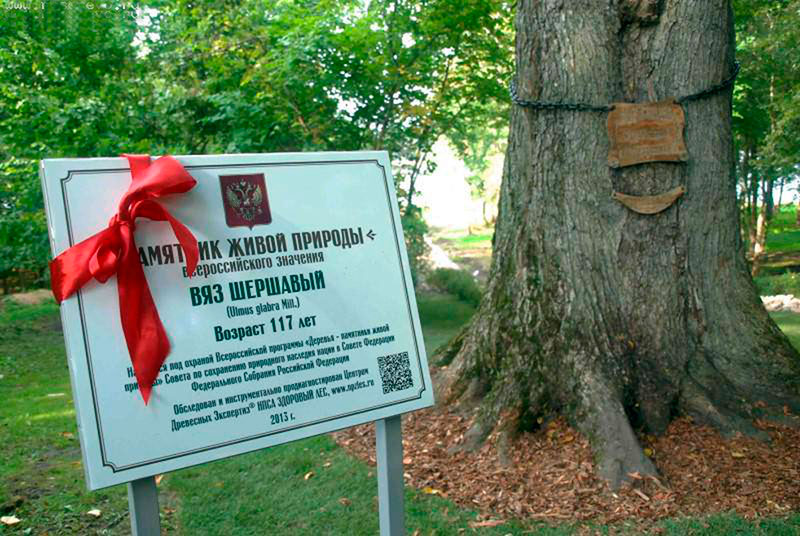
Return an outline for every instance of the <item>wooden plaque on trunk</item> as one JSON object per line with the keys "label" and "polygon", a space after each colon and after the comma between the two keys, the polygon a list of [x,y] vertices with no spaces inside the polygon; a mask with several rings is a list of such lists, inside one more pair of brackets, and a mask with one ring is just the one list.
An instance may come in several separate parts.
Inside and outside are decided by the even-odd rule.
{"label": "wooden plaque on trunk", "polygon": [[659,161],[678,162],[687,160],[688,155],[683,139],[683,131],[685,123],[683,108],[672,99],[667,100],[653,103],[614,103],[614,109],[609,113],[607,124],[610,145],[608,157],[608,165],[615,168],[642,163]]}

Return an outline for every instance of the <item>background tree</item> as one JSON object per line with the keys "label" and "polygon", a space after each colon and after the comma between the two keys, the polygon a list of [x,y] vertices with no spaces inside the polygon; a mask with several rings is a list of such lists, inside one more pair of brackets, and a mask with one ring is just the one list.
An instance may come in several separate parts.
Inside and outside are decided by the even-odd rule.
{"label": "background tree", "polygon": [[43,157],[82,156],[90,157],[118,153],[123,140],[127,151],[138,150],[129,140],[141,139],[142,133],[129,118],[137,116],[142,108],[137,93],[137,84],[131,82],[141,75],[133,42],[137,29],[134,13],[90,10],[77,3],[69,10],[63,2],[47,3],[47,9],[38,11],[4,10],[0,33],[0,189],[0,278],[5,288],[12,284],[29,285],[47,277],[46,264],[50,253],[38,174],[38,160]]}
{"label": "background tree", "polygon": [[[23,191],[38,192],[35,161],[44,157],[112,155],[127,152],[186,154],[323,150],[386,149],[392,154],[404,223],[415,266],[423,255],[425,223],[414,200],[418,175],[432,168],[431,145],[451,129],[483,124],[493,111],[483,103],[503,99],[510,66],[510,6],[503,0],[471,0],[455,3],[451,0],[360,0],[246,1],[209,3],[153,1],[135,12],[106,9],[88,10],[82,4],[51,2],[36,11],[7,10],[0,36],[4,64],[0,78],[4,101],[0,119],[2,170],[18,178],[5,184],[8,212],[0,226],[0,235],[8,238],[8,266],[22,266],[24,244],[37,244],[35,271],[43,275],[48,250],[39,200],[25,209]],[[36,215],[39,224],[30,228],[19,209]],[[14,226],[31,229],[35,236],[24,236]],[[52,31],[53,21],[65,22]]]}
{"label": "background tree", "polygon": [[451,0],[408,1],[404,0],[335,0],[262,2],[253,0],[230,5],[200,6],[192,2],[165,3],[159,10],[159,39],[150,57],[159,67],[163,111],[180,110],[183,114],[173,117],[179,134],[169,120],[162,130],[173,140],[183,140],[193,151],[334,150],[385,149],[391,153],[404,186],[404,205],[413,206],[417,176],[431,166],[430,155],[433,142],[458,124],[462,128],[493,116],[494,111],[475,101],[503,100],[504,86],[510,72],[509,51],[511,35],[507,4],[496,0],[469,0],[455,8]]}
{"label": "background tree", "polygon": [[505,153],[508,134],[508,102],[501,106],[491,101],[491,104],[497,111],[493,114],[494,120],[465,129],[455,129],[448,134],[448,138],[456,153],[464,163],[470,173],[466,178],[472,197],[482,201],[482,214],[485,226],[493,225],[496,217],[491,211],[496,207],[499,193],[494,185],[487,184],[493,158]]}
{"label": "background tree", "polygon": [[800,143],[796,134],[800,125],[797,112],[800,101],[800,63],[797,52],[800,42],[800,0],[767,1],[736,1],[737,56],[742,65],[742,71],[734,95],[734,130],[738,161],[737,170],[744,236],[748,243],[753,275],[757,275],[763,259],[767,230],[773,216],[775,189],[782,191],[798,176],[797,163],[800,159]]}
{"label": "background tree", "polygon": [[[600,473],[616,486],[631,472],[654,473],[656,468],[641,449],[636,432],[662,433],[675,415],[688,414],[725,432],[757,433],[751,418],[778,410],[780,404],[799,410],[800,358],[763,309],[745,264],[738,226],[731,127],[730,90],[685,105],[688,163],[649,163],[615,170],[607,166],[606,114],[595,112],[512,108],[510,132],[488,290],[470,326],[443,356],[451,363],[441,374],[440,391],[445,398],[477,403],[474,424],[466,440],[467,447],[477,445],[496,427],[508,432],[533,427],[554,414],[564,414],[591,440]],[[604,105],[616,101],[640,102],[695,93],[727,79],[733,68],[733,19],[728,0],[698,2],[623,0],[607,3],[582,0],[567,3],[524,0],[518,4],[516,50],[517,82],[522,98]],[[656,215],[638,215],[610,198],[613,190],[633,195],[657,195],[682,184],[688,191],[675,205]]]}

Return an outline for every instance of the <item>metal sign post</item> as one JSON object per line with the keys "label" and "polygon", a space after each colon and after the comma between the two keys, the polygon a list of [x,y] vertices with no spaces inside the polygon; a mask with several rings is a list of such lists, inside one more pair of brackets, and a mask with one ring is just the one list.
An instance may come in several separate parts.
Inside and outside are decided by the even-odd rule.
{"label": "metal sign post", "polygon": [[[398,415],[376,421],[376,451],[378,478],[380,536],[399,536],[405,533],[404,520],[404,503],[403,458],[401,415]],[[154,476],[128,482],[128,494],[132,536],[160,536],[160,527],[158,493]]]}
{"label": "metal sign post", "polygon": [[404,523],[403,464],[403,453],[401,423],[401,414],[376,421],[376,453],[378,477],[380,536],[399,536],[405,533]]}
{"label": "metal sign post", "polygon": [[128,482],[128,497],[132,536],[161,536],[158,499],[158,493],[154,476]]}

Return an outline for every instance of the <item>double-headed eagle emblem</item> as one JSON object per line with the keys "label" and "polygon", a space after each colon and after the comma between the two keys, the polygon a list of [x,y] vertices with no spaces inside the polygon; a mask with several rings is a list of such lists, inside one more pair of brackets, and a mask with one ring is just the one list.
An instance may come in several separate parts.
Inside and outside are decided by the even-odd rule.
{"label": "double-headed eagle emblem", "polygon": [[263,197],[262,191],[259,185],[243,180],[228,185],[226,192],[227,199],[230,206],[238,216],[249,222],[253,221],[258,215],[262,214],[262,210],[261,205]]}

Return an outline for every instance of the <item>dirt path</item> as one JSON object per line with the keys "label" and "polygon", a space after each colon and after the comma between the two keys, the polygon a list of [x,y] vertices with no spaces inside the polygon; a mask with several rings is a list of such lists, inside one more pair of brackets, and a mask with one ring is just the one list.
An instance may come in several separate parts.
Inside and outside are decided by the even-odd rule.
{"label": "dirt path", "polygon": [[482,286],[486,284],[491,263],[491,255],[492,251],[490,242],[482,242],[474,247],[467,247],[459,246],[453,239],[453,230],[439,229],[432,233],[431,239],[434,244],[442,249],[447,255],[459,268],[473,275]]}
{"label": "dirt path", "polygon": [[54,299],[52,292],[48,289],[39,289],[27,292],[10,294],[7,298],[20,305],[37,305]]}

